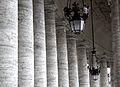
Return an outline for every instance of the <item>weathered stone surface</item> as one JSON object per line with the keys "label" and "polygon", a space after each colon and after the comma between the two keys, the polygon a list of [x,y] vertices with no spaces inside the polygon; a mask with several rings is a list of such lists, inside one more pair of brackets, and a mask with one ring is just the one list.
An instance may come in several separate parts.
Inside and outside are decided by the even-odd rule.
{"label": "weathered stone surface", "polygon": [[45,26],[44,11],[44,0],[33,0],[33,12],[34,28],[34,59],[35,57],[34,62],[35,63],[34,70],[34,75],[35,73],[34,77],[35,75],[34,80],[35,78],[34,82],[35,81],[34,87],[47,87],[47,83],[46,79],[47,81],[46,77],[47,79],[46,74],[46,47],[45,32]]}
{"label": "weathered stone surface", "polygon": [[47,1],[49,0],[45,0],[45,23],[46,37],[46,56],[47,60],[46,58],[47,62],[47,87],[58,87],[58,73],[57,58],[57,53],[56,38],[56,34],[55,19],[55,6],[53,2],[46,2]]}
{"label": "weathered stone surface", "polygon": [[19,53],[18,51],[19,55],[19,61],[18,59],[19,66],[19,70],[18,75],[19,73],[18,83],[19,87],[34,87],[34,55],[33,40],[34,42],[33,37],[33,5],[32,0],[19,0],[18,5],[19,6],[18,9],[19,10],[18,13],[19,20],[18,29],[19,27],[18,31],[19,35],[17,36],[19,36],[18,40],[19,44],[18,43],[19,51],[18,49]]}
{"label": "weathered stone surface", "polygon": [[108,77],[107,66],[107,62],[105,57],[102,57],[100,63],[100,87],[108,87]]}
{"label": "weathered stone surface", "polygon": [[[116,80],[115,79],[116,76],[115,76],[116,70],[115,69],[116,69],[116,58],[118,57],[116,56],[116,39],[118,39],[116,38],[116,34],[114,33],[112,34],[112,50],[113,50],[113,54],[111,58],[111,66],[110,66],[111,67],[111,87],[115,87],[115,82]],[[114,32],[114,31],[113,31]]]}
{"label": "weathered stone surface", "polygon": [[68,63],[67,48],[66,36],[65,21],[61,18],[62,19],[58,18],[60,19],[56,19],[56,28],[57,42],[57,51],[58,65],[58,81],[59,87],[69,87],[69,82],[68,67]]}
{"label": "weathered stone surface", "polygon": [[79,44],[78,42],[77,47],[77,54],[78,62],[78,66],[79,80],[79,86],[82,87],[90,87],[89,82],[89,70],[87,66],[87,61],[86,50],[86,46],[85,48],[84,43],[80,45]]}
{"label": "weathered stone surface", "polygon": [[16,0],[1,0],[0,3],[0,87],[17,87],[17,83],[18,71],[18,26],[17,28],[18,20],[18,13],[17,15],[18,9],[18,4],[17,6],[18,1]]}
{"label": "weathered stone surface", "polygon": [[111,67],[110,65],[111,69],[111,86],[114,87],[115,87],[115,81],[116,81],[115,79],[116,75],[115,77],[116,69],[115,71],[116,67],[116,57],[117,59],[116,52],[116,38],[117,40],[116,35],[117,34],[113,33],[112,38],[112,46],[113,54],[111,58]]}
{"label": "weathered stone surface", "polygon": [[76,46],[76,39],[74,34],[72,33],[67,33],[67,41],[68,55],[68,59],[69,73],[69,87],[79,87],[78,74],[78,67],[77,57],[77,53],[76,49],[77,51]]}
{"label": "weathered stone surface", "polygon": [[111,73],[111,79],[112,87],[120,87],[120,71],[119,73],[120,69],[119,66],[120,68],[120,57],[119,59],[120,55],[120,46],[119,48],[120,44],[120,27],[119,29],[120,25],[120,20],[119,22],[120,17],[120,13],[119,12],[120,9],[119,2],[120,4],[119,0],[112,0],[112,4],[111,8],[112,8],[111,12],[112,24],[112,45],[113,57],[111,61],[112,63],[111,70],[112,68]]}

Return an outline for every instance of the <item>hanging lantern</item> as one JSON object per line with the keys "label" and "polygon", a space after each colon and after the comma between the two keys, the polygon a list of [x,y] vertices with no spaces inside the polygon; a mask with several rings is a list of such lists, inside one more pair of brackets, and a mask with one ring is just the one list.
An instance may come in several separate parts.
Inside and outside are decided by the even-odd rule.
{"label": "hanging lantern", "polygon": [[91,66],[89,66],[89,71],[91,75],[93,78],[93,80],[97,80],[99,76],[100,72],[100,68],[98,67],[96,59],[97,59],[96,56],[96,54],[94,42],[94,28],[93,24],[94,26],[93,19],[93,11],[92,4],[92,0],[91,1],[91,17],[92,31],[92,41],[93,45],[92,49],[93,47],[92,52],[92,60],[91,58],[92,62]]}
{"label": "hanging lantern", "polygon": [[79,6],[80,5],[76,2],[75,2],[72,4],[72,8],[70,8],[70,5],[64,8],[64,12],[65,16],[68,21],[71,28],[72,32],[77,33],[79,33],[84,30],[85,26],[85,22],[88,17],[88,9],[89,7],[85,5],[82,6],[84,7],[80,9]]}
{"label": "hanging lantern", "polygon": [[97,51],[92,51],[92,66],[89,67],[89,69],[90,73],[93,78],[94,81],[95,79],[95,81],[99,78],[100,70],[98,66],[97,67],[96,56],[95,52]]}

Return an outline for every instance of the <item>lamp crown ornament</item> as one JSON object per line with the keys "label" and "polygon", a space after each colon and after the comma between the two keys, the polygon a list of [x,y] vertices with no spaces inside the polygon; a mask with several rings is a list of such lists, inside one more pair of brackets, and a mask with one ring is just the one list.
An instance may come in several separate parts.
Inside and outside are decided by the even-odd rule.
{"label": "lamp crown ornament", "polygon": [[75,1],[72,5],[72,7],[70,7],[71,5],[71,0],[68,0],[67,3],[67,5],[64,9],[64,13],[65,17],[68,21],[71,28],[73,32],[77,34],[84,30],[85,26],[85,23],[88,17],[89,8],[90,7],[86,5],[85,6],[83,2],[83,6],[84,7],[80,8],[78,3],[76,2]]}

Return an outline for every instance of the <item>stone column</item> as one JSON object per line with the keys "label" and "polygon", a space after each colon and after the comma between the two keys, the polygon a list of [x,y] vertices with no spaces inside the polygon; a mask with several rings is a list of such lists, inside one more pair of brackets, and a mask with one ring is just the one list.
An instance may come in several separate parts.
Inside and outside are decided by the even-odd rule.
{"label": "stone column", "polygon": [[47,84],[46,79],[47,81],[46,77],[47,79],[46,74],[46,47],[45,32],[45,26],[44,11],[44,0],[33,0],[33,13],[34,29],[34,59],[35,57],[34,62],[35,63],[34,66],[35,64],[34,69],[34,75],[35,73],[34,77],[35,81],[34,79],[35,82],[34,87],[47,87]]}
{"label": "stone column", "polygon": [[69,87],[69,82],[68,67],[68,62],[67,49],[66,34],[65,21],[61,18],[62,19],[58,18],[56,20],[56,28],[57,42],[57,51],[58,65],[58,81],[59,87]]}
{"label": "stone column", "polygon": [[112,73],[111,78],[112,87],[120,87],[120,71],[119,73],[120,69],[120,57],[119,59],[120,55],[120,46],[119,48],[120,44],[120,29],[119,31],[120,23],[120,19],[119,21],[120,17],[120,12],[119,14],[120,8],[120,1],[118,0],[112,0],[111,13],[112,24],[111,22],[112,26],[112,45],[113,55],[112,62],[113,62],[112,66],[111,66],[113,70],[111,70],[111,75]]}
{"label": "stone column", "polygon": [[32,0],[19,0],[18,5],[19,5],[18,8],[19,12],[18,10],[19,13],[18,14],[19,20],[18,29],[19,27],[18,32],[19,36],[18,40],[19,44],[18,43],[19,50],[18,48],[19,53],[18,51],[19,59],[18,61],[19,65],[19,69],[18,74],[19,72],[18,85],[20,87],[34,87],[34,55],[33,40],[34,42],[33,37],[33,5]]}
{"label": "stone column", "polygon": [[58,87],[58,73],[57,58],[57,53],[56,38],[56,34],[55,19],[55,6],[54,2],[53,2],[50,0],[45,0],[45,20],[46,36],[46,50],[47,66],[47,87]]}
{"label": "stone column", "polygon": [[77,44],[77,54],[78,62],[78,66],[79,80],[79,87],[90,87],[89,84],[89,70],[87,64],[87,59],[86,52],[86,48],[84,44],[86,44],[78,41]]}
{"label": "stone column", "polygon": [[69,72],[69,87],[79,87],[78,73],[78,68],[77,57],[77,53],[76,49],[77,51],[76,46],[76,39],[74,33],[71,33],[67,32],[67,42],[68,54],[68,58]]}
{"label": "stone column", "polygon": [[115,67],[115,59],[113,61],[113,58],[116,58],[114,55],[113,57],[111,60],[111,66],[110,67],[111,71],[110,75],[111,73],[111,87],[115,87],[115,70],[116,72]]}
{"label": "stone column", "polygon": [[17,5],[18,1],[16,0],[1,0],[0,3],[0,86],[3,87],[17,87],[17,83],[18,71],[18,26],[17,28],[18,20],[18,3]]}
{"label": "stone column", "polygon": [[107,62],[105,57],[102,57],[100,61],[100,87],[108,87],[108,77],[107,66]]}

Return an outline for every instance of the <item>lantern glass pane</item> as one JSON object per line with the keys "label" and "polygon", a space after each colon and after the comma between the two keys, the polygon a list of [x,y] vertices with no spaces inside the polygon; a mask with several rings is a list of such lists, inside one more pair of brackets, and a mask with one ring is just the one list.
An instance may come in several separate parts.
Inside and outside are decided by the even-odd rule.
{"label": "lantern glass pane", "polygon": [[78,32],[83,31],[83,30],[85,26],[84,20],[82,19],[78,20],[76,20],[70,21],[70,26],[73,32]]}
{"label": "lantern glass pane", "polygon": [[73,32],[80,32],[81,20],[74,20],[70,22],[70,25]]}
{"label": "lantern glass pane", "polygon": [[93,75],[93,80],[96,80],[94,81],[98,80],[99,75]]}
{"label": "lantern glass pane", "polygon": [[81,30],[82,32],[85,26],[84,20],[81,20],[81,28],[80,28]]}
{"label": "lantern glass pane", "polygon": [[74,25],[73,21],[70,21],[70,26],[73,32],[74,32],[74,26],[73,23]]}
{"label": "lantern glass pane", "polygon": [[98,80],[98,75],[93,75],[93,80]]}
{"label": "lantern glass pane", "polygon": [[80,32],[80,30],[81,20],[74,20],[74,26],[75,32]]}

